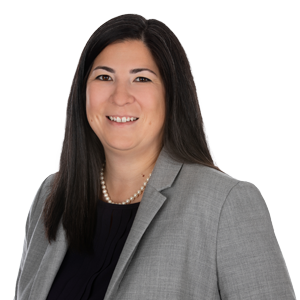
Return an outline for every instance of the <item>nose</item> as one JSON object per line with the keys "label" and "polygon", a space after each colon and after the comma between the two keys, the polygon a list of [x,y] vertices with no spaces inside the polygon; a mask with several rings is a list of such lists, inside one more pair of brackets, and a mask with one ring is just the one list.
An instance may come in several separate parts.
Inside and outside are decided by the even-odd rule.
{"label": "nose", "polygon": [[111,95],[110,99],[112,102],[113,103],[119,106],[123,106],[127,104],[134,102],[134,98],[132,94],[130,93],[129,89],[126,85],[126,83],[119,83],[117,84],[116,84],[112,94]]}

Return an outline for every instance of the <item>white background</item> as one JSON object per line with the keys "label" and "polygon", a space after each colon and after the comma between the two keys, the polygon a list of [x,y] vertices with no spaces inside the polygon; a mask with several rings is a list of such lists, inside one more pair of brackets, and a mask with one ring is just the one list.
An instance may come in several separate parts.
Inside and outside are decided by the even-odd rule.
{"label": "white background", "polygon": [[12,299],[20,261],[27,213],[39,186],[47,176],[58,171],[59,161],[63,141],[67,101],[72,81],[81,52],[92,33],[107,20],[122,14],[135,13],[164,22],[177,36],[185,49],[192,68],[211,152],[217,165],[228,174],[237,179],[251,182],[259,188],[268,206],[276,236],[285,260],[296,294],[300,297],[300,278],[299,208],[300,194],[299,189],[300,147],[299,142],[300,58],[300,1],[181,1],[177,4],[173,1],[129,1],[8,1],[0,6],[1,53],[0,57],[1,75],[1,133],[1,211],[0,226],[1,230],[0,265],[1,299]]}

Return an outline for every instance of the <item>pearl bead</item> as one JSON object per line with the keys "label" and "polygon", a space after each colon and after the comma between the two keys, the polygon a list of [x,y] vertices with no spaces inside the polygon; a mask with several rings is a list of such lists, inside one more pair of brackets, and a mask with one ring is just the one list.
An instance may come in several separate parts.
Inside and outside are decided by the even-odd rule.
{"label": "pearl bead", "polygon": [[105,201],[106,199],[108,203],[111,203],[121,205],[129,204],[129,203],[140,195],[144,190],[148,182],[151,175],[151,173],[150,172],[149,176],[143,184],[143,186],[141,186],[140,190],[138,190],[135,194],[125,201],[118,203],[113,202],[110,198],[106,187],[104,176],[104,169],[105,163],[103,163],[103,167],[101,168],[100,177],[100,181],[103,194]]}

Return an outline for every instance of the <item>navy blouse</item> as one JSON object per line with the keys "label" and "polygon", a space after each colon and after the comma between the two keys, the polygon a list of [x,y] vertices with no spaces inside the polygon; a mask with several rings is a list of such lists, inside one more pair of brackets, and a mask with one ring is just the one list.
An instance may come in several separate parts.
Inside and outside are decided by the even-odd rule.
{"label": "navy blouse", "polygon": [[50,289],[47,300],[65,300],[69,299],[76,300],[83,300],[104,299],[105,294],[116,265],[134,220],[140,202],[126,205],[120,205],[112,204],[99,200],[97,208],[97,225],[93,244],[94,250],[94,254],[81,254],[75,251],[68,249],[63,261]]}

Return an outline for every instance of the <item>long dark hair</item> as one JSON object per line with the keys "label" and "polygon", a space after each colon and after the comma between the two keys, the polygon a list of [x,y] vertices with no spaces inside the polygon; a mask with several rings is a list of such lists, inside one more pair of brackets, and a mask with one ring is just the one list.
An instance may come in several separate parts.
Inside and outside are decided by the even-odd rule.
{"label": "long dark hair", "polygon": [[86,112],[86,83],[94,60],[104,48],[115,41],[136,40],[142,40],[152,54],[162,77],[166,93],[166,111],[163,140],[163,145],[172,158],[180,162],[201,164],[215,169],[222,172],[213,162],[207,143],[203,127],[203,122],[198,101],[196,90],[186,53],[174,33],[163,23],[154,19],[147,20],[142,16],[134,14],[126,14],[114,18],[101,25],[91,36],[82,52],[73,81],[68,101],[65,134],[60,161],[59,171],[55,175],[51,191],[46,200],[43,212],[46,232],[49,242],[55,240],[58,227],[61,219],[66,233],[69,246],[81,251],[91,251],[96,219],[96,208],[101,189],[99,176],[101,167],[105,159],[105,155],[103,145],[88,123]]}

